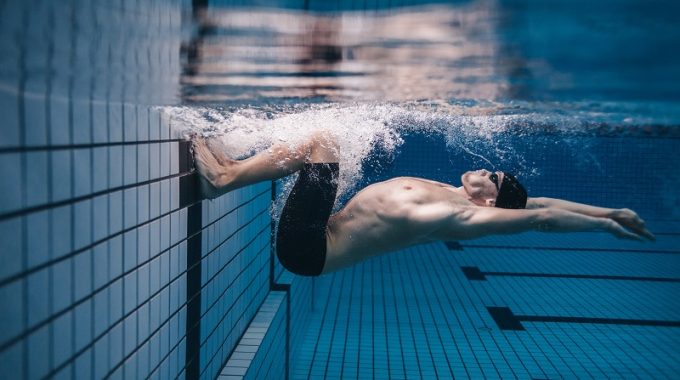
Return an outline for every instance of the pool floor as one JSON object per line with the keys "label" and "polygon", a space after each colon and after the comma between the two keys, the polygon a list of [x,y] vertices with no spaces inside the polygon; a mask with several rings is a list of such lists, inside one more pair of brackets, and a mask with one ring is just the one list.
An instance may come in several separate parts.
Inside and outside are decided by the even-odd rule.
{"label": "pool floor", "polygon": [[292,379],[319,378],[374,378],[378,379],[419,378],[679,378],[680,371],[680,222],[659,221],[650,224],[658,239],[657,243],[641,243],[616,240],[605,233],[549,234],[532,233],[488,238],[468,242],[432,243],[368,260],[354,267],[319,278],[315,292],[314,309],[299,356],[292,363]]}

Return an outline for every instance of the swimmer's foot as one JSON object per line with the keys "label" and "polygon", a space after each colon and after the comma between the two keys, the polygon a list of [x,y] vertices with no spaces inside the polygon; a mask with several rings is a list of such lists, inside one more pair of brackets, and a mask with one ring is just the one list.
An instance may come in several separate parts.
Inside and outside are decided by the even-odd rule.
{"label": "swimmer's foot", "polygon": [[236,164],[237,161],[230,158],[225,154],[225,146],[219,138],[213,137],[204,141],[209,150],[215,158],[219,164],[225,167],[230,167]]}
{"label": "swimmer's foot", "polygon": [[[194,161],[197,169],[201,175],[199,181],[202,195],[206,198],[213,199],[231,190],[230,185],[232,182],[232,174],[234,166],[238,162],[228,159],[222,152],[220,157],[216,156],[214,151],[208,146],[203,138],[195,138],[193,141]],[[215,150],[219,152],[220,148]]]}

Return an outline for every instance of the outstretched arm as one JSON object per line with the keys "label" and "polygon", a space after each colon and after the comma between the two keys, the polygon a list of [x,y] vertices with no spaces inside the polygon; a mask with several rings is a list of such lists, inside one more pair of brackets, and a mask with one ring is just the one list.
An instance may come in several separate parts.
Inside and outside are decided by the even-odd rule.
{"label": "outstretched arm", "polygon": [[634,211],[626,208],[620,209],[615,209],[599,207],[585,204],[558,199],[543,197],[536,198],[528,198],[526,209],[546,209],[544,208],[559,209],[593,217],[604,218],[609,218],[639,235],[651,240],[654,240],[654,235],[646,228],[645,223]]}
{"label": "outstretched arm", "polygon": [[611,233],[620,238],[635,240],[643,240],[643,235],[626,229],[612,219],[595,217],[556,208],[547,208],[535,210],[513,209],[504,209],[488,207],[470,207],[455,212],[444,219],[434,235],[438,239],[472,239],[495,234],[509,234],[530,231],[557,232],[573,232],[603,230]]}

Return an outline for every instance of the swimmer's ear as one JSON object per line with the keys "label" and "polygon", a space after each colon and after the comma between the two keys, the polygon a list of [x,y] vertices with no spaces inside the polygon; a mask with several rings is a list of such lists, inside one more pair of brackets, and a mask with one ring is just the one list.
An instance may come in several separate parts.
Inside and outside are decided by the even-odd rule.
{"label": "swimmer's ear", "polygon": [[495,207],[496,201],[496,200],[492,198],[489,198],[485,200],[485,205],[488,207]]}

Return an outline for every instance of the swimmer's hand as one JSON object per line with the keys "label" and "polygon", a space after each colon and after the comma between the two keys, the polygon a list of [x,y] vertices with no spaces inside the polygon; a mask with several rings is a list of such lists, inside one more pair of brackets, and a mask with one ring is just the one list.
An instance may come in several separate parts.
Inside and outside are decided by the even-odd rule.
{"label": "swimmer's hand", "polygon": [[646,239],[652,241],[656,240],[655,236],[646,228],[645,221],[638,216],[634,211],[626,208],[621,209],[614,209],[609,217],[617,225],[610,228],[610,231],[619,237],[643,241]]}

